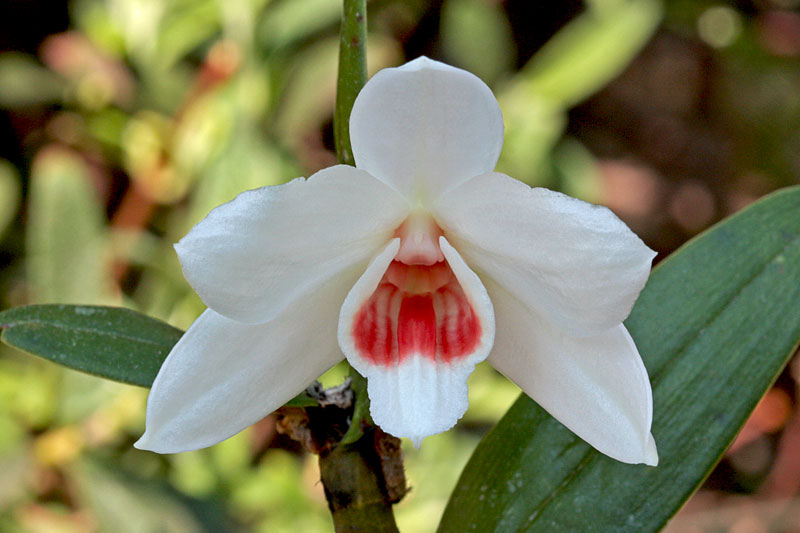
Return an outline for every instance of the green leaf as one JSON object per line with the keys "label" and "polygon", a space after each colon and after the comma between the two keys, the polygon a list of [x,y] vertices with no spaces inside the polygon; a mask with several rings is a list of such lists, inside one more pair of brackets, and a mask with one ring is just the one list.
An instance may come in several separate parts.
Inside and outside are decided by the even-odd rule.
{"label": "green leaf", "polygon": [[[120,382],[146,387],[150,387],[164,360],[184,332],[161,321],[126,308],[97,306],[61,305],[56,304],[24,306],[0,312],[0,340],[9,345],[73,369]],[[287,402],[287,406],[303,407],[318,406],[318,402],[303,392]]]}
{"label": "green leaf", "polygon": [[663,8],[658,0],[622,0],[604,3],[603,8],[590,9],[563,28],[532,58],[520,73],[526,87],[533,93],[566,108],[572,107],[603,87],[620,74],[651,37],[661,20]]}
{"label": "green leaf", "polygon": [[771,195],[692,240],[655,269],[626,324],[640,349],[652,380],[654,395],[653,431],[661,459],[658,467],[622,464],[595,451],[523,395],[480,444],[461,476],[444,515],[439,531],[658,531],[705,479],[796,348],[800,334],[797,307],[800,290],[800,186]]}
{"label": "green leaf", "polygon": [[[504,73],[512,70],[515,60],[515,50],[511,28],[501,4],[479,0],[448,0],[442,7],[440,36],[443,55],[454,65],[465,69],[478,76],[490,85]],[[479,40],[474,37],[480,35]]]}
{"label": "green leaf", "polygon": [[167,324],[129,309],[97,306],[55,305],[32,305],[7,310],[0,313],[1,340],[12,346],[74,369],[122,382],[149,388],[170,349],[182,335],[181,331]]}
{"label": "green leaf", "polygon": [[594,0],[586,11],[568,24],[549,40],[497,94],[506,124],[504,148],[497,169],[531,185],[553,186],[549,157],[555,145],[562,136],[567,123],[566,111],[598,91],[620,74],[647,42],[657,28],[662,16],[662,6],[659,0]]}
{"label": "green leaf", "polygon": [[15,217],[19,207],[22,195],[18,173],[13,165],[7,161],[0,159],[0,238],[4,233]]}
{"label": "green leaf", "polygon": [[[219,31],[220,21],[219,4],[212,0],[200,0],[189,2],[172,2],[164,4],[165,8],[154,33],[156,38],[156,47],[151,48],[152,53],[148,57],[150,68],[167,70],[173,68],[179,60],[211,38]],[[139,46],[143,43],[132,43],[128,45]]]}
{"label": "green leaf", "polygon": [[319,403],[314,399],[309,396],[303,392],[285,403],[284,406],[289,407],[318,407]]}
{"label": "green leaf", "polygon": [[64,83],[57,75],[43,67],[33,58],[27,55],[15,52],[0,54],[0,108],[13,108],[48,104],[59,101],[63,97]]}
{"label": "green leaf", "polygon": [[273,2],[269,4],[267,13],[262,19],[257,29],[257,37],[262,48],[266,50],[272,50],[301,43],[311,35],[335,24],[341,15],[342,7],[341,3],[328,0],[294,0],[290,2]]}
{"label": "green leaf", "polygon": [[121,533],[209,533],[222,531],[237,532],[242,530],[227,513],[222,502],[217,499],[200,500],[185,496],[164,481],[142,478],[138,472],[121,470],[119,464],[111,464],[90,456],[82,458],[68,467],[69,478],[76,488],[75,495],[83,507],[90,510],[99,530]]}
{"label": "green leaf", "polygon": [[28,255],[27,268],[33,299],[36,303],[57,303],[68,302],[90,304],[109,303],[112,298],[110,289],[113,285],[111,274],[110,250],[103,209],[93,185],[89,168],[80,156],[66,149],[52,146],[41,150],[35,158],[31,173],[30,193],[27,216],[28,226],[26,241]]}

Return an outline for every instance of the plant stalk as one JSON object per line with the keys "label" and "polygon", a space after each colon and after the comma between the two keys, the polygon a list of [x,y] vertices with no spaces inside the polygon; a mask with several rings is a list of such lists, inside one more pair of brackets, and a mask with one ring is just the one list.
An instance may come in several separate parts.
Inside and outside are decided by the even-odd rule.
{"label": "plant stalk", "polygon": [[340,39],[337,90],[334,118],[334,133],[336,153],[340,163],[355,166],[350,140],[349,129],[350,113],[357,95],[367,80],[366,57],[366,31],[367,21],[366,0],[344,0]]}
{"label": "plant stalk", "polygon": [[[337,446],[327,453],[321,453],[319,457],[320,474],[333,520],[336,533],[374,532],[379,533],[398,533],[391,506],[405,494],[405,480],[402,474],[402,463],[400,457],[399,441],[373,428],[354,444]],[[393,464],[380,454],[380,441],[387,442],[395,442],[395,460],[400,462],[400,478],[393,480],[387,474],[386,466]]]}

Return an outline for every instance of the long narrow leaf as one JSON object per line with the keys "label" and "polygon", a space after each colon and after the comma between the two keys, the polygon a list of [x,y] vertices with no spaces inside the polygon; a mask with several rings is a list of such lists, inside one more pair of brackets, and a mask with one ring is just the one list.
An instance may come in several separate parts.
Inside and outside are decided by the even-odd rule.
{"label": "long narrow leaf", "polygon": [[[0,340],[9,345],[73,369],[121,382],[150,388],[162,363],[184,332],[161,321],[128,309],[114,307],[50,304],[24,306],[0,312]],[[319,405],[303,391],[284,405],[304,407]]]}
{"label": "long narrow leaf", "polygon": [[656,269],[626,323],[643,356],[654,386],[654,433],[661,461],[658,467],[621,464],[591,449],[526,397],[521,397],[477,448],[458,483],[440,524],[440,531],[658,531],[702,483],[797,347],[800,331],[800,188],[796,187],[773,194],[688,243]]}
{"label": "long narrow leaf", "polygon": [[164,359],[182,334],[180,330],[160,321],[128,309],[96,306],[56,305],[33,305],[11,309],[0,313],[1,340],[10,345],[60,364],[92,374],[127,383],[147,387],[151,385]]}

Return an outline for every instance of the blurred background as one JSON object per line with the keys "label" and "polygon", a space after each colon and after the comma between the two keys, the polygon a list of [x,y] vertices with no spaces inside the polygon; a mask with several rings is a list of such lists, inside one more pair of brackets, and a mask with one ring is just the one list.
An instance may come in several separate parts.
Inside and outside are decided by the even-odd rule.
{"label": "blurred background", "polygon": [[[124,305],[186,328],[204,307],[183,279],[171,245],[212,208],[248,188],[278,184],[333,164],[332,125],[340,4],[337,0],[6,0],[0,4],[0,309],[31,303],[61,302]],[[609,206],[663,257],[704,229],[773,190],[800,182],[800,0],[599,0],[543,2],[520,0],[374,0],[369,3],[369,72],[425,54],[477,73],[493,88],[503,108],[508,134],[498,169],[522,180]],[[0,532],[310,532],[331,530],[315,459],[276,432],[272,417],[212,449],[169,456],[139,451],[131,446],[143,430],[146,390],[86,377],[0,345]],[[797,413],[800,364],[796,356],[701,490],[669,526],[668,531],[800,532],[800,417]],[[427,439],[421,450],[405,448],[407,474],[412,491],[395,509],[402,531],[433,532],[447,498],[473,447],[516,398],[519,389],[483,365],[472,377],[470,411],[453,431]],[[342,369],[334,369],[323,379],[329,386],[342,380]]]}

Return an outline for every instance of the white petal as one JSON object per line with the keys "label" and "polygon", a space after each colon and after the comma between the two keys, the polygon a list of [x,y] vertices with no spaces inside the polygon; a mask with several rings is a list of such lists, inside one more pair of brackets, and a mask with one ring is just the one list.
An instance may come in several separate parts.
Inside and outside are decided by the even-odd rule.
{"label": "white petal", "polygon": [[468,393],[467,380],[475,367],[458,366],[446,367],[423,357],[410,357],[392,369],[374,368],[368,373],[368,394],[370,398],[370,413],[374,422],[386,432],[397,437],[408,437],[418,449],[425,437],[446,431],[454,426],[468,409]]}
{"label": "white petal", "polygon": [[[353,366],[367,378],[373,420],[385,431],[399,437],[409,437],[418,445],[424,437],[447,430],[454,425],[466,410],[468,399],[466,381],[476,364],[486,358],[494,340],[494,315],[491,302],[482,283],[445,239],[440,237],[441,250],[457,282],[456,290],[426,293],[430,303],[426,335],[432,336],[424,348],[417,350],[415,343],[404,340],[405,328],[418,325],[403,312],[405,304],[418,296],[396,291],[382,300],[375,300],[383,276],[399,248],[399,239],[395,239],[376,257],[349,293],[341,310],[338,334],[340,346]],[[390,352],[378,355],[368,352],[358,340],[358,327],[364,310],[382,315],[372,323],[376,329],[372,341],[381,348],[387,344],[393,348]],[[465,316],[470,316],[469,336],[458,337]],[[460,343],[465,337],[469,342]]]}
{"label": "white petal", "polygon": [[336,343],[337,311],[349,287],[350,280],[337,279],[310,297],[297,302],[273,320],[265,324],[247,325],[230,320],[210,310],[205,311],[177,343],[163,364],[153,385],[148,400],[145,433],[135,447],[163,453],[174,453],[211,446],[237,433],[265,416],[299,393],[343,357]]}
{"label": "white petal", "polygon": [[362,268],[381,245],[388,241],[394,230],[406,216],[408,209],[404,200],[388,187],[365,172],[341,164],[321,171],[307,180],[298,179],[281,186],[266,187],[242,193],[232,201],[215,209],[175,246],[186,278],[210,308],[227,317],[244,323],[263,323],[274,317],[295,300],[310,294],[327,281],[355,264]]}
{"label": "white petal", "polygon": [[534,188],[502,174],[493,173],[476,177],[441,197],[434,208],[434,216],[446,235],[472,268],[496,281],[531,309],[553,321],[570,334],[581,336],[597,334],[621,322],[629,313],[649,274],[654,253],[621,221],[607,208],[590,204],[544,188]]}
{"label": "white petal", "polygon": [[366,84],[355,101],[350,118],[350,135],[356,165],[389,184],[408,198],[427,200],[435,198],[442,191],[476,175],[493,171],[502,148],[504,128],[500,109],[490,89],[479,78],[468,72],[422,57],[400,67],[381,70]]}
{"label": "white petal", "polygon": [[650,432],[652,420],[652,393],[647,373],[634,342],[622,324],[596,336],[579,338],[567,336],[531,312],[515,298],[491,281],[487,285],[494,304],[497,319],[497,337],[489,361],[497,369],[517,384],[533,399],[564,425],[599,451],[622,462],[656,465],[658,458],[654,440]]}

